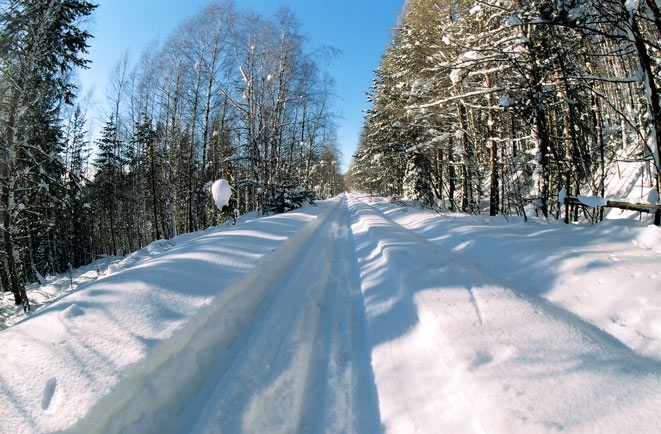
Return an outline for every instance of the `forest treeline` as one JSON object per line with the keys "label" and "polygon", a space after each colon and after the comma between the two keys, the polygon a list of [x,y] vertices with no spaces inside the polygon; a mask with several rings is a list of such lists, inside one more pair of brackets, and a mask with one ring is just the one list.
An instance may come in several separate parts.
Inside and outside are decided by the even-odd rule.
{"label": "forest treeline", "polygon": [[607,172],[617,161],[640,162],[645,182],[654,191],[649,200],[658,201],[659,179],[659,144],[661,140],[660,68],[661,13],[655,0],[408,0],[405,5],[398,28],[380,63],[370,95],[373,106],[366,118],[361,141],[350,172],[350,184],[363,191],[409,197],[441,208],[476,213],[525,215],[527,211],[555,217],[569,210],[557,201],[558,195],[595,195],[603,197]]}
{"label": "forest treeline", "polygon": [[283,9],[270,18],[236,8],[231,0],[213,2],[180,25],[167,39],[150,47],[134,63],[123,57],[112,74],[105,104],[108,108],[99,137],[90,143],[85,105],[79,103],[75,79],[76,69],[89,66],[85,56],[93,35],[85,27],[96,5],[82,0],[0,0],[0,153],[1,191],[0,285],[13,294],[16,303],[30,309],[24,286],[44,276],[87,264],[99,256],[125,254],[138,249],[155,240],[202,229],[222,222],[225,217],[215,208],[209,188],[215,179],[229,179],[239,212],[258,210],[264,212],[287,210],[312,197],[328,197],[344,189],[335,137],[332,79],[324,73],[323,65],[334,53],[332,49],[309,50],[293,12]]}

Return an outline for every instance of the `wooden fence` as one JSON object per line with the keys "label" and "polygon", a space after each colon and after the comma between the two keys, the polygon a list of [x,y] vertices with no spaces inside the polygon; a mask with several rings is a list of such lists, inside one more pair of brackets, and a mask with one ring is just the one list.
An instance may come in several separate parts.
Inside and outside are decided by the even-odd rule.
{"label": "wooden fence", "polygon": [[[605,204],[600,206],[604,208],[616,208],[625,210],[636,211],[643,213],[650,213],[654,212],[654,224],[657,226],[661,226],[661,205],[657,204],[635,203],[631,203],[627,202],[606,200]],[[577,207],[593,207],[595,206],[584,203],[577,197],[565,197],[564,201],[565,207],[565,217],[564,219],[565,223],[569,223],[569,217],[572,213],[570,208]]]}

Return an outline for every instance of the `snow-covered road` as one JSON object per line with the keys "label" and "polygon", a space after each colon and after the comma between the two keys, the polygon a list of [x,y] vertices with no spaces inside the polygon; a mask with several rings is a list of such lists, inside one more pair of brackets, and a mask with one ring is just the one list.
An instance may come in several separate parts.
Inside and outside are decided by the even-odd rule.
{"label": "snow-covered road", "polygon": [[[539,232],[554,231],[557,249],[571,227],[534,223],[475,226],[475,221],[463,216],[462,225],[432,213],[402,209],[390,203],[351,195],[288,214],[249,221],[177,242],[164,251],[134,255],[125,268],[87,285],[0,334],[0,432],[161,433],[464,433],[555,432],[588,433],[658,432],[661,427],[661,352],[653,332],[661,330],[661,316],[649,309],[639,325],[622,310],[616,320],[635,331],[616,336],[608,330],[616,306],[582,315],[583,304],[573,304],[563,292],[549,289],[567,282],[559,277],[540,294],[540,266],[530,262],[539,246],[506,251],[501,239],[540,241]],[[631,245],[631,236],[617,245],[618,253],[649,264],[638,270],[649,278],[648,287],[632,298],[655,304],[660,298],[659,252]],[[573,294],[580,300],[592,275],[584,270],[574,274]],[[595,258],[614,246],[596,243],[592,250],[586,247],[583,256]],[[626,260],[609,264],[614,277],[626,267]],[[520,267],[528,263],[530,280],[523,279]],[[648,337],[643,346],[633,337],[644,333]],[[577,234],[567,234],[566,241],[577,240]],[[508,269],[505,256],[515,263]],[[628,291],[641,286],[636,280]]]}
{"label": "snow-covered road", "polygon": [[230,368],[219,377],[212,393],[205,401],[192,432],[255,433],[275,432],[284,433],[314,433],[377,432],[379,424],[375,395],[368,392],[373,383],[363,381],[369,376],[369,356],[367,342],[359,324],[365,324],[361,308],[353,309],[353,303],[361,303],[360,288],[354,265],[351,238],[343,204],[339,201],[321,215],[315,224],[305,229],[295,239],[283,246],[277,260],[258,273],[264,276],[280,276],[275,279],[264,278],[258,289],[268,297],[267,303],[263,303],[242,343],[241,348]]}

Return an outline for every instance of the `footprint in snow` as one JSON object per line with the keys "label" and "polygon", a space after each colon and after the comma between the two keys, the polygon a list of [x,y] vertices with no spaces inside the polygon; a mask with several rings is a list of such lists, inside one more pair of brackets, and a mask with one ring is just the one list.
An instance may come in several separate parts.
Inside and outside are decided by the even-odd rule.
{"label": "footprint in snow", "polygon": [[485,365],[489,364],[494,360],[492,354],[488,351],[484,349],[479,349],[476,353],[475,357],[472,362],[470,368],[472,370],[476,370]]}
{"label": "footprint in snow", "polygon": [[473,359],[470,365],[470,370],[473,371],[486,367],[493,367],[502,363],[504,363],[516,356],[516,350],[514,347],[504,346],[489,350],[484,348],[477,350]]}
{"label": "footprint in snow", "polygon": [[55,400],[57,389],[57,379],[53,377],[48,380],[45,385],[42,393],[42,397],[41,404],[42,410],[46,411],[50,409],[51,405],[55,406]]}

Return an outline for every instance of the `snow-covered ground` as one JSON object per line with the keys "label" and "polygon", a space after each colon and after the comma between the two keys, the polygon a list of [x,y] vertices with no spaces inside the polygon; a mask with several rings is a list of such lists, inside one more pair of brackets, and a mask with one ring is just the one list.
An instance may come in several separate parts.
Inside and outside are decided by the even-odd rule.
{"label": "snow-covered ground", "polygon": [[9,317],[10,327],[0,333],[0,432],[149,433],[448,433],[481,432],[656,433],[661,429],[661,247],[661,229],[631,219],[609,220],[594,226],[440,214],[376,198],[348,195],[283,215],[253,219],[152,245],[124,259],[75,272],[29,292],[30,298],[58,299],[25,318]]}

